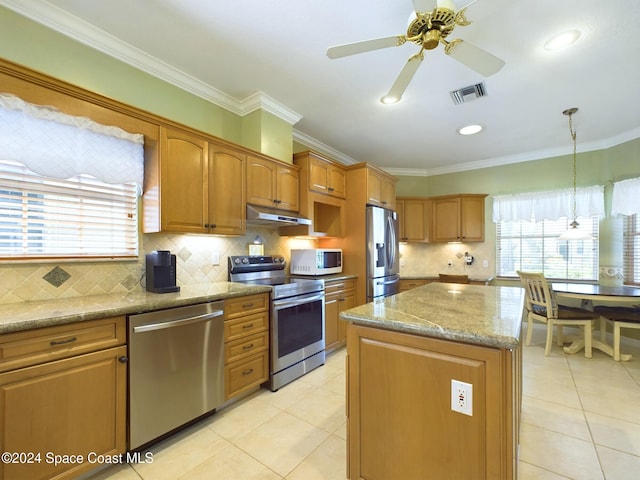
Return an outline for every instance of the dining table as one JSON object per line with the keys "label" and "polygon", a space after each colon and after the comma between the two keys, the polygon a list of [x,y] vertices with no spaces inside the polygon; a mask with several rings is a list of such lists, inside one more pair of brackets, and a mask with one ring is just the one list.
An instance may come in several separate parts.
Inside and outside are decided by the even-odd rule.
{"label": "dining table", "polygon": [[[640,304],[640,288],[628,286],[609,286],[605,285],[580,283],[554,282],[551,287],[557,298],[564,298],[579,299],[581,302],[581,307],[593,311],[593,302],[617,305],[621,304],[626,305],[631,305]],[[608,343],[606,337],[607,332],[606,328],[607,320],[602,316],[600,324],[600,339],[592,339],[592,347],[597,349],[614,358],[613,346]],[[564,350],[568,353],[576,353],[584,347],[584,339],[577,339]],[[627,361],[631,359],[632,355],[620,355],[620,360]]]}

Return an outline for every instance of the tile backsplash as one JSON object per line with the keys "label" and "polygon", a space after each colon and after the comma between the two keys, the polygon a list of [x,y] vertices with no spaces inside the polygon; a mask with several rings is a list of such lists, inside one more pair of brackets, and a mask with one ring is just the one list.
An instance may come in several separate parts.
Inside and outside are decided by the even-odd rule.
{"label": "tile backsplash", "polygon": [[[442,243],[426,244],[400,244],[400,275],[409,277],[414,276],[436,276],[440,273],[457,274],[466,274],[472,277],[483,277],[495,275],[495,245],[491,242],[483,242],[481,243],[457,244]],[[475,258],[472,265],[466,265],[464,258],[465,251]],[[483,267],[486,260],[487,267]]]}
{"label": "tile backsplash", "polygon": [[[177,285],[186,285],[227,280],[227,256],[248,254],[248,245],[259,235],[263,241],[265,254],[281,254],[288,258],[290,248],[314,247],[313,240],[292,239],[278,236],[277,230],[265,228],[248,229],[244,237],[229,237],[157,233],[141,235],[140,255],[137,261],[77,262],[4,264],[0,266],[0,304],[114,293],[125,293],[144,288],[145,254],[155,250],[170,250],[177,258]],[[219,255],[220,265],[213,265],[212,261],[214,253]]]}

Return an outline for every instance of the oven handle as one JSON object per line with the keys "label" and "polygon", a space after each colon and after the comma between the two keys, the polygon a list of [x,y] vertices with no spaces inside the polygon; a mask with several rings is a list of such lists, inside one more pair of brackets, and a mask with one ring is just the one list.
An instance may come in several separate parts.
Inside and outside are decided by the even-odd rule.
{"label": "oven handle", "polygon": [[312,302],[324,299],[324,293],[320,293],[312,296],[296,297],[292,299],[288,299],[276,300],[273,301],[273,307],[278,309],[290,307]]}
{"label": "oven handle", "polygon": [[177,320],[170,321],[138,326],[133,328],[133,333],[139,333],[164,329],[176,327],[198,322],[203,322],[223,315],[224,311],[222,310],[217,310],[209,313]]}

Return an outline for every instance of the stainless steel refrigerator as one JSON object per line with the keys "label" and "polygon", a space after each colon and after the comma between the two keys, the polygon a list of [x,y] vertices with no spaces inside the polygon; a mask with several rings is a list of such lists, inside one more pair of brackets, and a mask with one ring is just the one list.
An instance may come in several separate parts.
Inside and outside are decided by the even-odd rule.
{"label": "stainless steel refrigerator", "polygon": [[367,221],[366,225],[367,235],[367,298],[368,302],[391,295],[399,293],[399,241],[397,212],[376,206],[366,206]]}

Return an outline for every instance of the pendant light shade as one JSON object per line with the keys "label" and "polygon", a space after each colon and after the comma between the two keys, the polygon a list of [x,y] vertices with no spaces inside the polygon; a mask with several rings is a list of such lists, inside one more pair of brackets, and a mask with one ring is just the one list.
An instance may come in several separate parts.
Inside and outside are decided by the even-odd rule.
{"label": "pendant light shade", "polygon": [[561,113],[569,117],[569,129],[573,145],[573,199],[573,220],[570,226],[570,228],[559,236],[559,240],[589,240],[594,238],[587,232],[578,228],[580,224],[577,222],[576,205],[576,199],[577,195],[576,190],[577,165],[576,142],[576,132],[573,128],[572,115],[576,113],[579,109],[574,107],[565,110]]}

